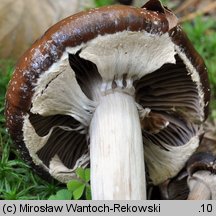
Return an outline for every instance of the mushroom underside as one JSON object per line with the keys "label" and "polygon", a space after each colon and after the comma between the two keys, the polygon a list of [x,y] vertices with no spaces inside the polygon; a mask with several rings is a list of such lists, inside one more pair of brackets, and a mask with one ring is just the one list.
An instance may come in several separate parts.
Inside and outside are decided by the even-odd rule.
{"label": "mushroom underside", "polygon": [[[115,92],[120,92],[131,95],[135,100],[141,123],[143,145],[147,152],[146,156],[147,168],[153,170],[150,174],[150,178],[162,168],[166,170],[164,176],[152,181],[156,184],[176,174],[183,166],[187,159],[198,146],[200,130],[200,123],[203,119],[203,96],[199,86],[198,74],[189,61],[181,58],[183,54],[179,53],[167,34],[163,35],[155,35],[139,33],[124,32],[113,36],[101,36],[81,46],[73,48],[67,48],[60,61],[40,76],[36,83],[30,112],[25,116],[23,130],[25,143],[34,162],[41,166],[55,178],[64,182],[72,178],[75,168],[81,166],[85,167],[90,165],[89,144],[89,126],[95,111],[103,96]],[[163,152],[161,157],[152,151]],[[171,170],[168,163],[173,163]],[[165,155],[167,160],[163,161]],[[37,142],[37,147],[33,144]],[[155,159],[153,163],[151,158]]]}

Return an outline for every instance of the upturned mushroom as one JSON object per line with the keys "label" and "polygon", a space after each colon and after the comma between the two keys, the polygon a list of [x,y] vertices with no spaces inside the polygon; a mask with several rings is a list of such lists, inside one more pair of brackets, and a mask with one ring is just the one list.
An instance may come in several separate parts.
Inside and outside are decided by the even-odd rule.
{"label": "upturned mushroom", "polygon": [[171,11],[163,7],[158,0],[151,0],[142,8],[116,5],[89,10],[71,16],[61,21],[52,27],[39,39],[32,46],[19,61],[9,85],[6,97],[6,115],[7,127],[15,143],[22,153],[24,159],[30,163],[44,178],[50,176],[62,182],[66,182],[75,177],[74,170],[78,167],[91,167],[91,183],[93,199],[146,199],[146,171],[150,180],[155,186],[176,175],[199,145],[199,137],[202,132],[202,123],[208,114],[209,88],[206,68],[202,59],[194,49],[181,27],[177,24],[177,19]]}

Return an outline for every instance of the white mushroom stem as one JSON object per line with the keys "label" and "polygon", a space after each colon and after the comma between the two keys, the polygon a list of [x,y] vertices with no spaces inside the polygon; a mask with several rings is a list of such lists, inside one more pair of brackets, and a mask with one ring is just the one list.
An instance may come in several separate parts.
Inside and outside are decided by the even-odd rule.
{"label": "white mushroom stem", "polygon": [[188,184],[190,192],[188,196],[188,200],[211,200],[211,199],[215,200],[216,198],[216,189],[215,191],[216,185],[216,176],[210,172],[208,171],[199,171],[195,173],[194,172],[193,176],[188,179]]}
{"label": "white mushroom stem", "polygon": [[91,169],[91,176],[92,198],[95,200],[128,200],[130,199],[135,200],[146,199],[146,188],[144,160],[144,154],[140,121],[138,111],[133,97],[125,93],[113,92],[102,97],[93,117],[90,127],[90,147]]}

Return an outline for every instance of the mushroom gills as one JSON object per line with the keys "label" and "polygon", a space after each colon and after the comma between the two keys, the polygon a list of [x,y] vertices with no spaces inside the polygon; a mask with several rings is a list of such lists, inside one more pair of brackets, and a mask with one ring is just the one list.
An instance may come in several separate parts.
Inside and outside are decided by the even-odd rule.
{"label": "mushroom gills", "polygon": [[[91,148],[92,136],[92,124],[94,117],[104,98],[119,94],[126,98],[131,97],[139,115],[138,122],[145,151],[145,159],[150,179],[156,184],[160,183],[176,174],[183,167],[186,160],[198,146],[200,131],[200,122],[203,117],[200,95],[198,91],[197,84],[192,78],[193,71],[188,71],[186,64],[175,51],[174,46],[167,34],[152,36],[145,32],[124,32],[111,35],[99,36],[95,39],[87,43],[74,48],[67,48],[59,62],[53,64],[51,68],[39,78],[32,101],[31,113],[51,121],[51,116],[69,116],[75,127],[68,123],[60,125],[54,121],[48,128],[43,131],[36,130],[37,136],[48,136],[47,141],[42,142],[36,152],[31,152],[36,161],[40,159],[51,173],[51,166],[57,156],[56,162],[60,163],[66,167],[68,171],[67,179],[72,178],[72,174],[77,166],[89,166],[90,160],[82,159],[83,155],[88,155]],[[56,143],[60,144],[62,140],[54,138],[54,134],[59,137],[64,131],[68,147],[58,148]],[[161,123],[152,125],[153,129],[149,131],[143,126],[143,122],[150,123],[154,119],[156,123],[159,116]],[[143,111],[149,110],[150,118],[141,116]],[[32,145],[30,139],[26,141],[27,145]],[[72,158],[75,151],[80,154]],[[61,152],[66,148],[68,153]],[[32,121],[33,128],[37,124]],[[120,43],[125,39],[127,43]],[[81,142],[81,147],[76,142]],[[63,177],[60,181],[66,181]],[[110,116],[108,110],[106,115]],[[59,169],[59,173],[64,172]],[[29,133],[26,129],[25,134]],[[77,158],[79,163],[75,162]]]}
{"label": "mushroom gills", "polygon": [[[59,161],[65,165],[69,169],[73,169],[75,165],[77,160],[79,159],[81,155],[87,154],[88,150],[88,146],[86,140],[86,133],[80,125],[80,123],[73,118],[69,116],[60,115],[50,116],[45,117],[30,113],[29,119],[39,137],[49,136],[47,140],[45,145],[37,151],[38,158],[39,157],[48,168],[51,161],[56,155],[59,157]],[[89,165],[89,160],[82,164],[84,168]]]}
{"label": "mushroom gills", "polygon": [[136,90],[136,101],[145,109],[149,109],[149,114],[142,118],[141,119],[142,132],[145,152],[145,157],[147,166],[152,183],[156,185],[161,183],[171,176],[175,176],[184,165],[187,158],[197,149],[199,142],[199,136],[202,132],[201,122],[200,117],[202,116],[199,95],[196,82],[192,80],[191,75],[183,62],[178,55],[175,55],[176,60],[176,64],[167,63],[157,70],[144,76],[140,79],[134,82],[134,86]]}
{"label": "mushroom gills", "polygon": [[152,73],[148,74],[144,76],[140,79],[135,81],[134,84],[136,91],[136,101],[144,107],[148,107],[153,111],[163,111],[169,113],[176,113],[181,116],[193,122],[195,121],[200,122],[200,115],[202,118],[202,114],[200,108],[200,101],[197,86],[197,84],[192,80],[191,75],[188,71],[185,64],[178,55],[175,55],[176,63],[174,64],[167,63]]}
{"label": "mushroom gills", "polygon": [[102,78],[98,72],[97,66],[92,62],[79,57],[79,55],[81,51],[80,49],[77,53],[73,54],[69,54],[68,59],[69,59],[69,63],[72,69],[75,73],[76,77],[76,79],[80,87],[87,97],[92,100],[96,98],[100,97],[100,86],[102,82]]}

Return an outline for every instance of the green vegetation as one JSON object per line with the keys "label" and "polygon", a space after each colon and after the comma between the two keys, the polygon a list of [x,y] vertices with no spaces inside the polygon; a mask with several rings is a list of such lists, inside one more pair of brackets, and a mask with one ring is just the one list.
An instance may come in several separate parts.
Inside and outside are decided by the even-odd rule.
{"label": "green vegetation", "polygon": [[87,200],[91,200],[91,196],[90,181],[90,170],[89,168],[85,169],[81,168],[77,168],[75,172],[77,176],[77,180],[73,180],[67,183],[67,189],[63,189],[59,190],[56,194],[49,197],[49,200],[72,200],[70,199],[76,200],[83,199]]}
{"label": "green vegetation", "polygon": [[28,165],[20,159],[20,156],[13,145],[11,140],[5,129],[4,106],[4,101],[6,90],[6,88],[11,76],[13,68],[13,62],[8,60],[1,60],[0,63],[1,67],[0,68],[0,199],[14,200],[19,199],[45,199],[58,190],[57,183],[49,183],[43,180],[31,171]]}
{"label": "green vegetation", "polygon": [[114,0],[94,0],[94,3],[96,7],[102,7],[100,6],[110,5],[114,3]]}
{"label": "green vegetation", "polygon": [[[13,145],[5,129],[4,106],[4,100],[7,86],[11,76],[14,64],[14,62],[7,60],[0,60],[0,199],[91,199],[89,180],[90,182],[90,173],[89,169],[84,170],[80,169],[76,169],[77,179],[68,183],[67,186],[54,182],[48,183],[33,173],[28,165],[20,159],[20,156]],[[212,118],[216,118],[216,57],[215,53],[216,49],[216,23],[214,20],[198,17],[192,22],[185,23],[183,26],[189,37],[198,51],[203,57],[209,71],[209,77],[212,91],[211,114]],[[96,5],[100,6],[114,2],[109,0],[95,0]]]}

